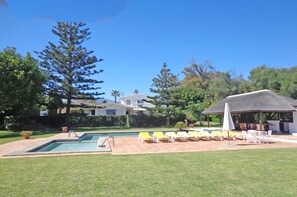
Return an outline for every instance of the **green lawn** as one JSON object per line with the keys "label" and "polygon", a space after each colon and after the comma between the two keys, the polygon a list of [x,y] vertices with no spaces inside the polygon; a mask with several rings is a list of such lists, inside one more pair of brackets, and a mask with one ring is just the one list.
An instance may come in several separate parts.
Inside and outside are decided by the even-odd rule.
{"label": "green lawn", "polygon": [[266,150],[222,151],[218,152],[186,153],[142,155],[127,155],[123,156],[101,155],[68,156],[12,159],[0,159],[0,195],[7,196],[296,196],[297,190],[297,174],[296,170],[297,156],[297,149],[270,149]]}

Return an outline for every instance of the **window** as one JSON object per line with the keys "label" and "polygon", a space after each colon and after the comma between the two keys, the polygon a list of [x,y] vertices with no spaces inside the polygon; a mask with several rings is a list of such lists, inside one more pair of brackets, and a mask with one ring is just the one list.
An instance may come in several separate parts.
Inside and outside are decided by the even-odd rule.
{"label": "window", "polygon": [[138,105],[139,104],[143,104],[145,102],[142,100],[137,100]]}
{"label": "window", "polygon": [[106,112],[107,115],[116,115],[116,110],[114,109],[107,109]]}
{"label": "window", "polygon": [[131,101],[129,100],[127,100],[127,105],[131,105]]}
{"label": "window", "polygon": [[90,110],[90,115],[95,115],[95,110]]}

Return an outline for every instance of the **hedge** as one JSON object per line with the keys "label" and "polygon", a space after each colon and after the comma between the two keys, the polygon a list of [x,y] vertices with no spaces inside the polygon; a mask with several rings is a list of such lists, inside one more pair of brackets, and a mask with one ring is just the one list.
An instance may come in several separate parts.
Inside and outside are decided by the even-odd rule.
{"label": "hedge", "polygon": [[[29,117],[19,116],[6,116],[4,119],[4,124],[5,128],[13,131],[30,130],[35,130],[58,129],[63,126],[74,127],[96,127],[117,126],[140,127],[160,127],[166,125],[166,118],[162,117],[156,117],[148,115],[133,115],[111,116],[90,116],[78,114],[76,115],[72,114],[68,116],[63,115],[57,116],[33,116]],[[170,122],[172,127],[176,122],[185,120],[185,116],[181,116],[177,118],[172,118]]]}

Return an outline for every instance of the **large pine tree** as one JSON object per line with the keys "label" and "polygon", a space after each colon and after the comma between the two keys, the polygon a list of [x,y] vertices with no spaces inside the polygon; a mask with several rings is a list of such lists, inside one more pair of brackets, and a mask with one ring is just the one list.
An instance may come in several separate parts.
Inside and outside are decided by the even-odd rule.
{"label": "large pine tree", "polygon": [[173,97],[173,93],[176,91],[180,84],[178,80],[178,77],[172,73],[171,74],[171,70],[167,68],[167,64],[165,63],[164,62],[163,67],[157,77],[153,78],[153,81],[152,88],[150,88],[150,91],[156,95],[148,98],[152,100],[147,101],[151,103],[156,106],[153,108],[148,109],[152,113],[156,115],[165,116],[167,121],[166,125],[169,126],[170,124],[170,119],[171,115],[175,114],[176,102]]}
{"label": "large pine tree", "polygon": [[45,48],[42,52],[37,52],[40,58],[43,60],[40,65],[46,72],[48,79],[47,88],[49,95],[52,93],[67,101],[66,108],[66,114],[70,114],[71,100],[74,99],[82,99],[91,100],[96,98],[103,94],[96,91],[102,88],[96,85],[104,82],[90,77],[94,75],[103,72],[103,70],[96,70],[96,65],[94,64],[103,60],[96,57],[97,56],[91,55],[94,51],[89,51],[82,45],[86,40],[90,39],[90,35],[89,28],[85,28],[85,23],[58,22],[57,26],[53,26],[52,32],[59,37],[59,41],[57,45],[51,42]]}

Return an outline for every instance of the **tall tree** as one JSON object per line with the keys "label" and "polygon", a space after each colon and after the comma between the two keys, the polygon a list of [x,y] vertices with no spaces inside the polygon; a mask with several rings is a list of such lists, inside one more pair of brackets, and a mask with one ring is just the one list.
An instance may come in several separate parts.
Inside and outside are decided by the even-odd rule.
{"label": "tall tree", "polygon": [[297,66],[290,68],[272,68],[265,66],[267,65],[262,65],[251,70],[249,78],[254,89],[252,90],[269,89],[275,92],[297,99],[297,77],[296,79],[297,71]]}
{"label": "tall tree", "polygon": [[120,95],[120,91],[116,90],[112,90],[111,95],[112,96],[114,97],[114,101],[116,104],[117,100],[117,97],[121,96]]}
{"label": "tall tree", "polygon": [[30,52],[24,57],[17,53],[15,48],[6,48],[0,54],[0,101],[0,111],[4,111],[5,115],[13,115],[20,114],[20,112],[29,112],[36,105],[44,90],[43,85],[46,81],[46,77],[42,71],[38,67],[38,61],[30,56]]}
{"label": "tall tree", "polygon": [[201,124],[201,114],[202,112],[210,103],[208,99],[204,99],[205,97],[205,91],[203,90],[187,86],[181,86],[181,87],[177,89],[177,91],[173,94],[176,102],[176,104],[185,114],[188,120],[192,123],[196,122],[199,119]]}
{"label": "tall tree", "polygon": [[209,61],[205,61],[204,63],[198,64],[194,63],[189,67],[184,68],[183,73],[185,76],[185,77],[182,83],[186,86],[191,86],[196,88],[205,89],[208,87],[210,79],[211,79],[215,71],[214,67],[213,66]]}
{"label": "tall tree", "polygon": [[45,48],[42,52],[36,52],[42,60],[40,65],[45,71],[49,80],[47,84],[47,94],[53,93],[62,99],[66,99],[67,102],[66,107],[66,114],[70,114],[71,100],[76,99],[94,100],[103,94],[96,91],[102,88],[96,85],[103,83],[103,81],[90,78],[94,75],[103,72],[103,70],[96,70],[96,65],[94,64],[103,60],[96,57],[97,56],[91,55],[94,51],[90,51],[82,45],[86,40],[90,39],[90,35],[89,28],[85,28],[86,23],[70,23],[58,22],[57,26],[53,26],[52,33],[59,37],[59,42],[57,45],[51,42]]}
{"label": "tall tree", "polygon": [[167,68],[167,64],[165,63],[164,62],[163,67],[157,77],[153,78],[153,81],[152,88],[150,88],[150,91],[156,95],[148,98],[151,99],[146,102],[152,103],[156,107],[154,108],[148,108],[149,111],[155,114],[166,117],[167,120],[166,125],[169,126],[170,124],[170,116],[175,114],[175,111],[176,103],[172,95],[177,89],[180,85],[180,82],[178,81],[178,77],[172,73],[171,74],[171,70]]}

